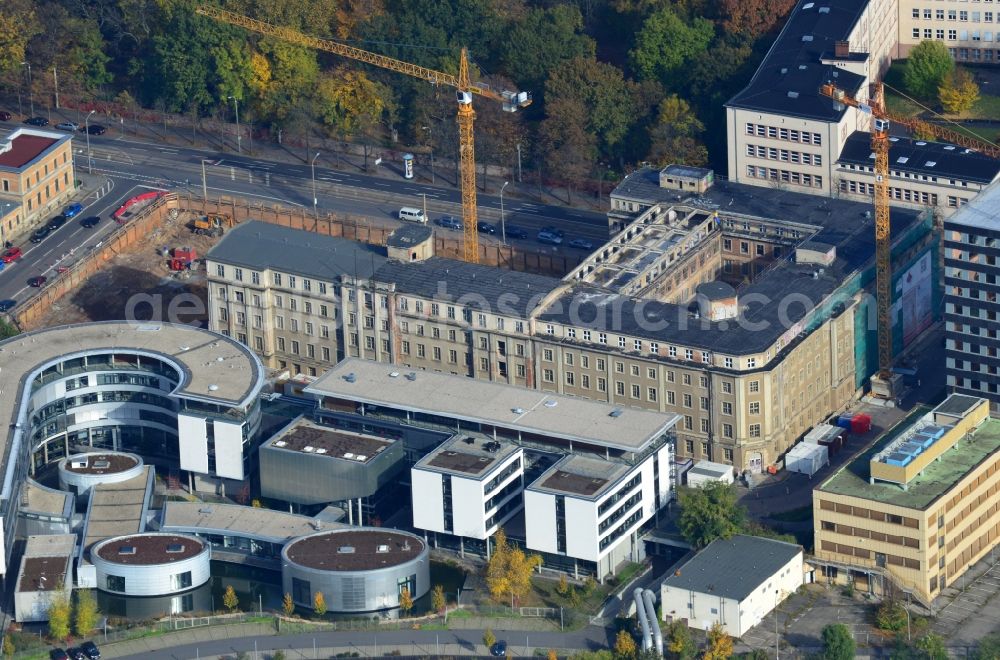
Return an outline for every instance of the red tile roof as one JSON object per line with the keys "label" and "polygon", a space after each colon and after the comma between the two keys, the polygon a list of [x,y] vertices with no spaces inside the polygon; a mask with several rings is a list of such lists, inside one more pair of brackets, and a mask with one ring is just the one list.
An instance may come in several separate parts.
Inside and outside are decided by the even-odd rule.
{"label": "red tile roof", "polygon": [[55,143],[57,139],[31,135],[19,135],[12,142],[12,148],[0,155],[0,167],[21,168],[36,158]]}

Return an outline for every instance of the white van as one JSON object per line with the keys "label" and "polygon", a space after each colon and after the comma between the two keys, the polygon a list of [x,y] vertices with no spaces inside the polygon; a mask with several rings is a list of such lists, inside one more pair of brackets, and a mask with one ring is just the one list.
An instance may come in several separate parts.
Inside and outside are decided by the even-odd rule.
{"label": "white van", "polygon": [[410,207],[403,207],[399,210],[398,217],[401,220],[422,223],[427,223],[427,218],[422,209]]}

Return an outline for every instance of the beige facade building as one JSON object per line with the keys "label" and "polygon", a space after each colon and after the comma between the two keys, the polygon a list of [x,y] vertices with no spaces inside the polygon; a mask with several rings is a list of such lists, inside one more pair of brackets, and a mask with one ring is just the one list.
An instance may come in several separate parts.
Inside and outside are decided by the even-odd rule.
{"label": "beige facade building", "polygon": [[14,242],[34,229],[39,222],[48,220],[48,215],[55,212],[61,204],[67,201],[75,186],[71,135],[34,129],[19,128],[0,142],[0,245],[8,241]]}
{"label": "beige facade building", "polygon": [[[849,401],[872,370],[867,347],[873,339],[864,284],[872,274],[873,236],[856,230],[868,209],[867,204],[723,183],[702,186],[693,197],[661,182],[658,173],[645,170],[629,177],[611,196],[624,229],[562,280],[435,257],[409,226],[390,239],[388,251],[341,239],[255,222],[236,227],[207,255],[211,327],[253,347],[269,367],[315,377],[343,358],[357,357],[680,415],[677,455],[732,464],[739,470],[760,471],[777,462],[798,437]],[[915,247],[898,255],[896,267],[905,270],[918,247],[932,241],[927,215],[902,209],[894,215],[895,241]],[[628,207],[644,209],[634,218]]]}
{"label": "beige facade building", "polygon": [[864,590],[883,595],[890,584],[912,595],[917,600],[928,605],[945,587],[953,584],[966,570],[994,547],[1000,534],[1000,511],[995,503],[1000,487],[1000,421],[989,418],[989,401],[955,393],[911,426],[889,436],[833,475],[813,491],[816,560],[827,579],[841,583],[848,582]]}
{"label": "beige facade building", "polygon": [[1000,62],[1000,12],[991,0],[936,0],[932,2],[913,0],[901,0],[899,10],[899,55],[905,58],[911,49],[922,41],[933,40],[945,43],[955,60],[962,62],[990,64]]}

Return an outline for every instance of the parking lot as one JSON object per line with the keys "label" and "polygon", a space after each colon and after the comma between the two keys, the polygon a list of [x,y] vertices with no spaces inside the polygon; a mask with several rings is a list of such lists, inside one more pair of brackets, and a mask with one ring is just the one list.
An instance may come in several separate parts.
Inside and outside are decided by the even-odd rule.
{"label": "parking lot", "polygon": [[932,628],[938,634],[945,638],[949,646],[973,645],[986,634],[1000,632],[1000,599],[995,598],[1000,591],[1000,567],[994,560],[1000,558],[1000,552],[995,555],[986,557],[971,568],[968,572],[946,588],[934,604],[937,609],[937,616]]}

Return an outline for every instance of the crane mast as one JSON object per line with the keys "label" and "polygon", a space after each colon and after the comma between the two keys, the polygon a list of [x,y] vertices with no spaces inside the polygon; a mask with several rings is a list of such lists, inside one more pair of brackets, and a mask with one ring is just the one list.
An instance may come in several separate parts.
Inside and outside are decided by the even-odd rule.
{"label": "crane mast", "polygon": [[474,138],[475,113],[472,106],[472,95],[481,96],[501,103],[505,111],[512,112],[532,104],[531,94],[521,91],[495,91],[480,83],[472,83],[470,78],[467,49],[461,49],[458,75],[449,74],[344,44],[310,36],[293,29],[274,25],[213,6],[203,5],[196,8],[197,13],[218,21],[241,27],[250,31],[284,40],[302,46],[331,53],[424,80],[433,84],[447,85],[457,89],[457,121],[459,132],[460,160],[460,176],[464,233],[463,246],[463,259],[471,263],[479,263],[479,253],[477,227],[478,223]]}

